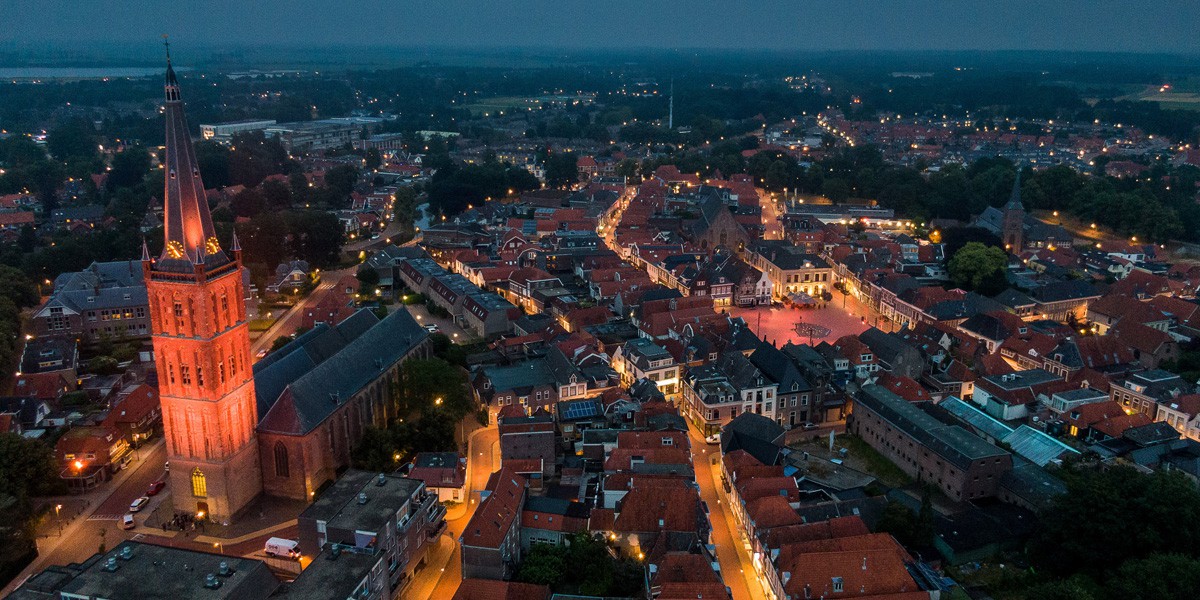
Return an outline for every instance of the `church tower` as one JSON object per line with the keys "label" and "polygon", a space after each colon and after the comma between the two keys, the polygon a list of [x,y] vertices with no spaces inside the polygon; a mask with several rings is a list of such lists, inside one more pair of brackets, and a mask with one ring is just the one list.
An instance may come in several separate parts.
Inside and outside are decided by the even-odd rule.
{"label": "church tower", "polygon": [[142,259],[152,320],[152,330],[170,472],[170,489],[175,509],[225,523],[261,492],[260,464],[255,433],[257,414],[248,329],[246,322],[240,248],[235,235],[229,256],[217,241],[183,109],[178,82],[168,54],[165,85],[164,248],[158,259],[151,259],[144,245]]}
{"label": "church tower", "polygon": [[1005,249],[1012,254],[1020,254],[1024,246],[1024,236],[1025,214],[1021,198],[1021,176],[1019,166],[1013,188],[1009,199],[1002,211],[1003,215],[1002,236]]}

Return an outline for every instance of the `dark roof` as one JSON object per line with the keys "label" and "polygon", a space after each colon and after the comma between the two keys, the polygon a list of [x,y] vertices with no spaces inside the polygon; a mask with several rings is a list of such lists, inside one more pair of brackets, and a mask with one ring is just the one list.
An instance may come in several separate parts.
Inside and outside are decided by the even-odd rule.
{"label": "dark roof", "polygon": [[404,358],[428,337],[429,333],[414,320],[407,310],[396,310],[381,321],[370,309],[361,309],[334,327],[320,326],[306,333],[276,352],[277,357],[269,356],[254,367],[260,425],[265,430],[286,433],[306,433],[325,419],[339,406]]}
{"label": "dark roof", "polygon": [[744,450],[765,465],[777,464],[781,448],[778,444],[783,436],[785,431],[781,425],[766,417],[752,413],[742,413],[725,425],[721,433],[721,444],[722,454],[727,454],[736,450]]}
{"label": "dark roof", "polygon": [[1129,428],[1121,436],[1141,447],[1147,447],[1153,445],[1177,440],[1181,437],[1178,431],[1165,422],[1161,421],[1141,426]]}
{"label": "dark roof", "polygon": [[785,353],[769,343],[761,342],[758,348],[750,355],[750,362],[779,386],[776,394],[789,393],[796,391],[809,391],[813,389],[812,385],[803,375],[792,360]]}
{"label": "dark roof", "polygon": [[858,406],[871,410],[900,430],[905,432],[948,461],[964,469],[968,468],[973,460],[991,457],[1008,456],[1009,453],[956,425],[946,425],[908,401],[880,386],[867,384],[856,395]]}
{"label": "dark roof", "polygon": [[1046,303],[1085,298],[1100,297],[1099,293],[1094,286],[1082,280],[1068,280],[1048,283],[1042,286],[1030,290],[1030,297],[1042,303]]}

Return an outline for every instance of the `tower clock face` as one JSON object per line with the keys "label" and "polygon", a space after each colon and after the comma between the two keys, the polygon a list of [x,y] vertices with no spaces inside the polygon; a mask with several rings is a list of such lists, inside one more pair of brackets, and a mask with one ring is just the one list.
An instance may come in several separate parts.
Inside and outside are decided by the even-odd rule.
{"label": "tower clock face", "polygon": [[184,257],[184,249],[181,243],[175,239],[167,243],[166,248],[167,255],[171,258],[176,259],[180,259]]}
{"label": "tower clock face", "polygon": [[214,237],[209,237],[205,243],[205,249],[207,254],[215,254],[220,252],[220,248],[218,240]]}

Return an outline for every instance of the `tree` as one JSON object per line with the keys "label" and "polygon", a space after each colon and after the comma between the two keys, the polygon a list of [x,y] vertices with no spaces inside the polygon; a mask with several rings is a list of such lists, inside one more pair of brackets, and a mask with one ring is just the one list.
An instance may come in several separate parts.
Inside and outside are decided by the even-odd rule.
{"label": "tree", "polygon": [[264,195],[256,188],[251,188],[247,187],[236,194],[231,201],[231,206],[233,211],[236,216],[245,217],[253,217],[263,212],[267,204]]}
{"label": "tree", "polygon": [[568,187],[578,181],[577,156],[569,151],[550,154],[545,161],[545,177],[547,185],[554,188],[563,188]]}
{"label": "tree", "polygon": [[98,156],[99,150],[96,129],[90,121],[80,118],[76,118],[65,122],[49,131],[47,138],[47,145],[52,155],[57,159],[64,162],[74,159],[93,160]]}
{"label": "tree", "polygon": [[1194,557],[1181,554],[1153,554],[1144,559],[1126,561],[1108,581],[1104,589],[1104,596],[1112,600],[1156,600],[1173,599],[1182,600],[1200,597],[1200,561]]}
{"label": "tree", "polygon": [[553,589],[560,587],[565,575],[564,563],[567,558],[561,548],[547,544],[535,544],[523,559],[515,576],[515,581],[549,586]]}
{"label": "tree", "polygon": [[350,165],[339,165],[327,170],[325,177],[325,182],[326,186],[336,193],[343,199],[349,197],[353,191],[358,181],[359,175],[358,169]]}
{"label": "tree", "polygon": [[1030,557],[1037,568],[1058,575],[1087,574],[1097,578],[1111,572],[1126,561],[1146,558],[1156,553],[1177,553],[1192,557],[1200,556],[1200,491],[1181,474],[1161,472],[1145,475],[1129,467],[1115,466],[1102,471],[1064,471],[1068,493],[1056,497],[1052,506],[1046,512],[1029,546]]}
{"label": "tree", "polygon": [[131,187],[142,183],[151,167],[151,161],[149,153],[142,146],[132,146],[125,149],[114,156],[112,160],[112,168],[107,180],[107,185],[110,190],[114,190],[125,187]]}
{"label": "tree", "polygon": [[970,242],[952,256],[948,266],[949,274],[954,282],[965,289],[978,291],[981,287],[985,288],[993,286],[997,275],[1003,277],[1008,261],[1007,256],[1004,251],[997,247],[984,245],[977,242]]}

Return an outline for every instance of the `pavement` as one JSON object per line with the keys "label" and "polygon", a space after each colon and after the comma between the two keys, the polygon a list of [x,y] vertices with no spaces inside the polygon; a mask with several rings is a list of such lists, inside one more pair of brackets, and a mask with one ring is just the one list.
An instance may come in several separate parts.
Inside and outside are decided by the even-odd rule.
{"label": "pavement", "polygon": [[694,424],[689,422],[689,435],[696,482],[699,487],[701,499],[709,506],[709,517],[712,528],[711,541],[715,548],[723,580],[732,592],[734,600],[765,600],[767,596],[752,563],[745,534],[738,524],[720,482],[719,446],[706,443],[701,432]]}
{"label": "pavement", "polygon": [[[161,438],[139,448],[129,466],[115,474],[114,478],[88,493],[69,497],[41,499],[45,502],[64,505],[58,517],[49,519],[37,533],[38,556],[20,573],[0,591],[0,597],[9,594],[27,578],[52,565],[62,565],[85,560],[96,553],[101,543],[110,548],[122,540],[130,538],[135,534],[118,529],[118,520],[127,513],[131,502],[144,494],[150,482],[163,478],[166,455],[165,445]],[[143,511],[150,511],[164,500],[162,494],[152,498],[151,504]]]}
{"label": "pavement", "polygon": [[[767,341],[781,346],[788,342],[799,344],[815,344],[825,341],[832,343],[842,336],[861,333],[870,326],[862,320],[862,313],[850,307],[842,309],[840,293],[835,292],[835,298],[823,308],[806,308],[802,309],[764,306],[748,308],[732,307],[728,309],[731,316],[743,318],[752,330],[761,338],[765,336]],[[801,322],[823,326],[830,330],[829,335],[820,338],[797,334],[796,324]]]}
{"label": "pavement", "polygon": [[[433,323],[438,326],[439,332],[451,338],[452,342],[457,344],[470,343],[476,339],[473,333],[462,328],[454,322],[452,317],[439,317],[431,315],[424,305],[403,305],[421,326]],[[390,308],[394,310],[402,305],[398,304]]]}
{"label": "pavement", "polygon": [[477,508],[480,500],[479,492],[484,489],[491,474],[500,469],[500,456],[498,430],[493,421],[488,427],[478,428],[469,434],[467,474],[467,502],[448,507],[446,516],[447,528],[439,538],[436,546],[428,550],[425,556],[426,566],[415,575],[413,583],[402,594],[404,598],[418,600],[452,598],[461,583],[461,561],[458,540]]}

